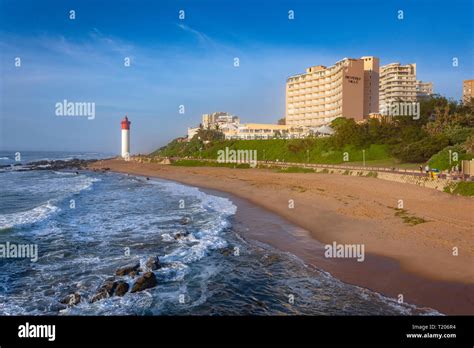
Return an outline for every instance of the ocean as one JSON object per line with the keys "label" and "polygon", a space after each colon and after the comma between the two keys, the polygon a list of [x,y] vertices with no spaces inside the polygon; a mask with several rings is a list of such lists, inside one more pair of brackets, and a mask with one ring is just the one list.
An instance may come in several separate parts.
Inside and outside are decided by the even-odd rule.
{"label": "ocean", "polygon": [[[342,282],[325,272],[309,266],[292,254],[281,252],[265,244],[243,238],[240,224],[235,221],[236,206],[231,199],[206,193],[196,188],[168,181],[108,172],[35,170],[21,171],[2,168],[0,172],[0,246],[8,243],[36,246],[38,253],[36,263],[30,258],[0,257],[0,315],[409,315],[440,314],[434,310],[403,304],[372,291]],[[93,303],[89,301],[104,281],[114,275],[117,268],[136,262],[143,265],[148,258],[159,256],[162,267],[154,271],[159,285],[144,291],[106,298]],[[105,158],[109,155],[99,153],[37,152],[22,152],[22,164],[39,160]],[[73,293],[81,294],[81,302],[68,308],[58,302],[66,296]],[[0,151],[0,166],[15,164],[15,153]],[[123,280],[132,285],[135,279],[124,275]]]}

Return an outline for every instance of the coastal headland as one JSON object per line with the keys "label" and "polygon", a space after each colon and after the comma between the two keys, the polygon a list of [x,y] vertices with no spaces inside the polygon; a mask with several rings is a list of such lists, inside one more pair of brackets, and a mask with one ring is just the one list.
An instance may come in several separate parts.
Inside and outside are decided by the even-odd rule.
{"label": "coastal headland", "polygon": [[[278,215],[295,225],[295,231],[272,234],[268,228],[261,234],[258,228],[250,229],[243,237],[261,241],[281,250],[295,254],[308,264],[328,272],[342,281],[364,287],[405,302],[433,308],[445,314],[474,314],[474,199],[458,196],[413,185],[367,177],[312,173],[279,173],[273,170],[259,169],[238,169],[218,167],[185,167],[112,159],[94,162],[88,166],[92,170],[109,169],[116,172],[166,179],[228,195],[238,205],[237,218],[243,220],[253,211],[248,205],[255,205]],[[335,244],[364,246],[365,256],[362,263],[360,258],[325,258],[325,246]],[[400,209],[400,199],[404,205]]]}

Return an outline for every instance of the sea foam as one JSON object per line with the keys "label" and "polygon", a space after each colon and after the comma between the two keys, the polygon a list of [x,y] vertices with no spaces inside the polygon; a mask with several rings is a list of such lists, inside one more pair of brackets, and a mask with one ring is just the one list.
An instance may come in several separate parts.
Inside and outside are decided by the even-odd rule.
{"label": "sea foam", "polygon": [[236,213],[237,207],[229,199],[208,194],[201,191],[197,188],[171,182],[161,181],[154,182],[160,185],[171,194],[179,196],[193,196],[198,199],[199,203],[200,209],[215,214],[215,218],[209,220],[204,224],[200,226],[198,230],[191,233],[185,240],[189,241],[191,245],[185,243],[169,254],[163,257],[163,262],[180,262],[187,264],[198,261],[204,257],[212,250],[223,248],[227,246],[227,242],[220,235],[223,230],[231,225],[228,218]]}
{"label": "sea foam", "polygon": [[43,220],[47,218],[56,212],[60,211],[60,208],[48,202],[30,210],[26,211],[0,215],[0,230],[10,228],[21,225],[32,224]]}

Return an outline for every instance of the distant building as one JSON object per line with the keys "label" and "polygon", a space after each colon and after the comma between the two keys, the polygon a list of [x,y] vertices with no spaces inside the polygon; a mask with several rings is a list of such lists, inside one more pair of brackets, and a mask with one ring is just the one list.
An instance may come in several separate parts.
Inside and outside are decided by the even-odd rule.
{"label": "distant building", "polygon": [[392,103],[401,102],[416,102],[417,98],[416,83],[416,64],[401,65],[400,63],[393,63],[380,67],[379,92],[379,110],[382,114],[386,114]]}
{"label": "distant building", "polygon": [[345,117],[360,120],[367,118],[369,113],[378,111],[378,99],[379,59],[375,57],[363,57],[359,59],[345,58],[337,62],[331,68],[320,65],[307,68],[305,73],[292,76],[287,79],[286,86],[286,124],[292,126],[301,126],[316,127],[329,124],[334,118]]}
{"label": "distant building", "polygon": [[[218,130],[224,133],[231,131],[237,128],[240,122],[239,117],[230,114],[226,112],[215,112],[210,114],[203,114],[201,124],[204,129],[213,129]],[[189,142],[197,133],[200,127],[189,127],[187,133],[187,138]]]}
{"label": "distant building", "polygon": [[417,99],[420,99],[428,97],[432,95],[433,93],[433,83],[431,82],[425,82],[418,80],[416,82],[416,93]]}
{"label": "distant building", "polygon": [[474,80],[470,79],[472,80],[464,80],[463,83],[463,93],[462,98],[463,104],[468,104],[474,96]]}
{"label": "distant building", "polygon": [[229,129],[223,132],[226,139],[235,139],[246,140],[282,138],[288,139],[295,138],[305,138],[308,134],[308,128],[300,126],[281,125],[271,124],[263,124],[250,123],[246,124],[241,124],[233,129]]}
{"label": "distant building", "polygon": [[188,141],[192,139],[197,133],[199,129],[199,127],[194,127],[196,128],[188,128],[187,133],[187,137]]}
{"label": "distant building", "polygon": [[202,124],[204,128],[213,128],[213,126],[220,125],[224,125],[233,123],[238,124],[240,121],[239,117],[230,114],[226,112],[213,112],[215,113],[207,114],[203,114],[202,117]]}

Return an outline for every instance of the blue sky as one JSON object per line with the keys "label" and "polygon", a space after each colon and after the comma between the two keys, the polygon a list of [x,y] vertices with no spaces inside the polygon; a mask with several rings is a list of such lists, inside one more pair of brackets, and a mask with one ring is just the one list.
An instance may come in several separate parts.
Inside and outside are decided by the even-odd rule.
{"label": "blue sky", "polygon": [[[331,65],[344,57],[377,56],[384,65],[392,62],[417,63],[417,79],[433,81],[435,92],[460,100],[463,79],[474,79],[473,1],[469,0],[434,1],[414,0],[358,0],[319,1],[299,0],[283,1],[233,0],[107,1],[77,0],[38,1],[0,0],[0,150],[55,150],[120,152],[120,120],[126,113],[132,122],[131,133],[132,152],[148,152],[176,137],[185,135],[187,127],[198,124],[202,113],[227,111],[240,116],[243,122],[275,122],[284,115],[285,78],[313,65]],[[95,102],[97,116],[92,120],[82,117],[59,117],[55,115],[55,103],[65,100],[76,102]],[[76,20],[69,20],[69,10],[76,10]],[[124,57],[131,57],[131,67],[124,67]],[[294,10],[295,20],[288,20],[288,10]],[[21,68],[15,67],[15,57],[21,57]],[[459,67],[452,67],[453,56],[458,58]],[[185,20],[178,19],[180,9],[185,11]],[[233,66],[235,56],[240,59],[240,67]],[[185,105],[185,114],[179,114],[179,105]],[[397,19],[399,9],[403,11],[404,19]]]}

